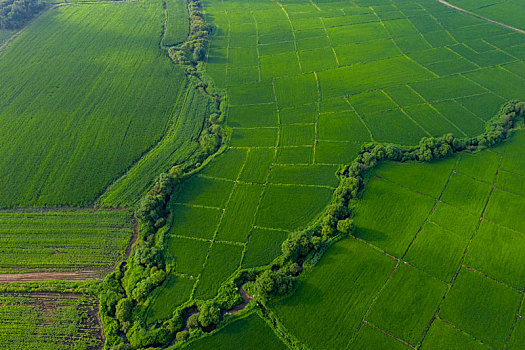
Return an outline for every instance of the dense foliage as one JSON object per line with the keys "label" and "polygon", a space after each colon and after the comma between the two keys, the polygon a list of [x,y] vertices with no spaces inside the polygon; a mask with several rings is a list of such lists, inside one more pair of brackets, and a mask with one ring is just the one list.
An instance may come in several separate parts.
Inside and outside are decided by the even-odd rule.
{"label": "dense foliage", "polygon": [[39,0],[2,0],[0,3],[0,29],[19,29],[28,21],[46,6]]}

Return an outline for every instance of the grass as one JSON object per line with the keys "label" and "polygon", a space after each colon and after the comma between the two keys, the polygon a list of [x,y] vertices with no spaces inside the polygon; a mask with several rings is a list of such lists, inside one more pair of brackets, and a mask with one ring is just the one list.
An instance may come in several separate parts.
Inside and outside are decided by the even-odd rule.
{"label": "grass", "polygon": [[356,157],[358,153],[361,149],[361,144],[357,142],[339,142],[319,141],[316,146],[315,162],[323,164],[345,164],[349,163]]}
{"label": "grass", "polygon": [[258,315],[252,313],[251,315],[236,321],[214,333],[210,336],[205,337],[189,344],[186,348],[191,349],[216,349],[218,350],[237,349],[264,348],[269,350],[288,349]]}
{"label": "grass", "polygon": [[525,233],[525,222],[521,219],[523,216],[523,209],[525,201],[525,197],[520,196],[507,192],[496,189],[493,192],[485,212],[484,217],[508,228]]}
{"label": "grass", "polygon": [[118,261],[124,258],[124,252],[133,232],[133,220],[129,211],[100,211],[89,209],[75,209],[65,210],[56,209],[52,210],[22,210],[0,211],[0,230],[2,249],[0,253],[0,265],[4,268],[48,268],[61,269],[89,267],[112,267]]}
{"label": "grass", "polygon": [[357,328],[374,296],[387,279],[395,265],[394,261],[361,243],[350,238],[334,244],[316,267],[305,277],[301,278],[297,291],[292,296],[277,303],[272,308],[287,329],[309,347],[340,348],[346,347],[352,338],[352,334]]}
{"label": "grass", "polygon": [[318,136],[320,140],[337,141],[344,141],[363,142],[370,141],[370,134],[362,121],[360,116],[351,111],[344,111],[339,113],[321,114],[319,117],[318,128]]}
{"label": "grass", "polygon": [[268,182],[278,184],[299,184],[310,185],[329,186],[336,187],[338,184],[338,180],[335,175],[337,168],[336,166],[314,165],[300,165],[296,166],[280,165],[272,168]]}
{"label": "grass", "polygon": [[450,349],[454,349],[458,350],[465,349],[470,349],[474,350],[479,349],[486,349],[486,346],[482,343],[476,340],[466,333],[454,327],[439,319],[438,319],[433,322],[428,334],[423,344],[423,348]]}
{"label": "grass", "polygon": [[200,176],[193,176],[181,184],[171,197],[173,202],[180,203],[184,203],[192,205],[213,207],[218,208],[224,208],[227,199],[233,186],[233,182],[224,180],[213,179]]}
{"label": "grass", "polygon": [[231,107],[228,116],[228,124],[233,127],[247,127],[251,128],[258,127],[266,127],[277,126],[278,121],[277,116],[277,111],[274,104],[262,104],[264,105],[252,106],[245,106]]}
{"label": "grass", "polygon": [[232,180],[237,180],[238,175],[242,168],[247,156],[247,150],[241,149],[229,149],[209,163],[203,170],[201,174],[208,176]]}
{"label": "grass", "polygon": [[178,44],[185,40],[189,33],[189,22],[186,3],[180,0],[166,0],[167,14],[167,21],[166,30],[165,34],[163,38],[163,45],[170,46]]}
{"label": "grass", "polygon": [[[170,122],[179,91],[186,82],[183,70],[161,55],[158,46],[163,14],[161,1],[147,3],[111,4],[98,4],[86,6],[64,6],[47,11],[6,48],[0,61],[0,99],[4,102],[0,110],[1,132],[0,151],[3,155],[0,161],[0,169],[5,174],[0,181],[0,207],[27,206],[85,205],[91,203],[102,191],[162,138]],[[74,41],[63,41],[64,37],[76,37]]]}
{"label": "grass", "polygon": [[486,203],[491,190],[491,184],[475,180],[465,175],[455,173],[451,178],[446,189],[443,194],[442,199],[444,202],[450,204],[475,215],[481,215],[483,209]]}
{"label": "grass", "polygon": [[378,330],[375,329],[368,324],[364,324],[359,331],[355,339],[352,343],[351,348],[356,349],[365,349],[369,348],[380,349],[387,349],[398,350],[409,349],[410,347]]}
{"label": "grass", "polygon": [[273,161],[275,154],[275,149],[250,149],[245,164],[239,177],[240,180],[243,181],[257,183],[264,183],[268,175],[270,167]]}

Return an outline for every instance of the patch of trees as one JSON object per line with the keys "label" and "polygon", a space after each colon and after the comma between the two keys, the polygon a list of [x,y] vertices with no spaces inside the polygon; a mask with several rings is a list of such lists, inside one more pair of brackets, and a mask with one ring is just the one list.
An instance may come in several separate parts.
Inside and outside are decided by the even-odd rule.
{"label": "patch of trees", "polygon": [[208,37],[212,30],[212,26],[205,21],[201,8],[201,3],[197,0],[188,0],[188,7],[190,27],[189,31],[189,35],[186,41],[182,44],[176,47],[172,47],[168,50],[170,58],[176,63],[184,65],[195,65],[204,59],[206,54],[206,49],[208,42]]}
{"label": "patch of trees", "polygon": [[46,6],[39,0],[0,0],[0,29],[18,29],[24,26],[24,24],[34,17],[39,12]]}

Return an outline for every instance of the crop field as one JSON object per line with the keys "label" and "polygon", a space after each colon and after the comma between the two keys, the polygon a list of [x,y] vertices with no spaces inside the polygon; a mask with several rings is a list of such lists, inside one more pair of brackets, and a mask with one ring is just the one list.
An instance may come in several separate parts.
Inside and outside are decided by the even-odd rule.
{"label": "crop field", "polygon": [[185,349],[215,349],[219,350],[236,349],[252,349],[256,348],[272,350],[288,349],[275,335],[272,331],[259,316],[255,314],[251,315],[235,322],[220,330],[212,335],[189,344]]}
{"label": "crop field", "polygon": [[186,84],[183,70],[161,55],[158,44],[163,22],[162,4],[159,0],[137,3],[64,6],[47,11],[4,50],[0,60],[0,151],[2,155],[0,168],[3,175],[0,180],[0,207],[29,206],[87,205],[103,192],[105,188],[162,138],[172,119],[179,92]]}
{"label": "crop field", "polygon": [[[316,218],[330,200],[337,181],[335,173],[339,165],[351,162],[364,143],[371,141],[416,145],[422,137],[452,133],[460,137],[475,136],[484,131],[486,123],[506,100],[523,98],[525,79],[521,70],[525,54],[519,50],[525,39],[512,30],[454,10],[434,1],[396,0],[316,3],[304,2],[238,1],[204,1],[207,18],[216,28],[206,59],[206,70],[217,86],[224,89],[227,99],[227,123],[232,129],[229,149],[209,163],[199,174],[190,178],[172,198],[174,210],[170,219],[170,258],[175,274],[187,274],[197,279],[191,298],[197,300],[214,297],[219,285],[238,268],[261,266],[270,263],[279,253],[279,246],[288,233],[306,226]],[[400,285],[407,279],[406,289],[415,288],[419,280],[433,291],[429,296],[419,295],[418,318],[401,323],[397,319],[382,317],[393,312],[383,308],[395,294],[385,294],[381,309],[371,310],[371,320],[381,320],[406,343],[417,345],[450,280],[455,274],[468,237],[452,236],[437,223],[456,224],[457,230],[466,229],[469,224],[452,220],[459,210],[476,225],[493,180],[478,174],[480,181],[472,181],[467,169],[450,176],[455,166],[473,168],[475,164],[463,165],[455,158],[432,164],[390,165],[377,169],[378,180],[370,182],[357,220],[360,228],[356,236],[393,256],[405,258],[418,269],[401,267],[394,282]],[[362,314],[352,321],[355,329],[362,323],[366,334],[349,332],[335,347],[345,347],[352,341],[375,341],[379,344],[393,343],[372,323],[362,321],[371,300],[369,295],[361,295],[364,301],[348,308]],[[302,326],[292,329],[291,323],[301,319],[302,309],[290,317],[276,311],[289,331],[314,348],[320,333]],[[388,280],[396,264],[386,259],[384,272],[370,278],[380,282],[370,288],[372,294]],[[364,256],[374,249],[359,245],[352,248]],[[504,215],[495,209],[486,211],[486,218]],[[276,309],[292,310],[284,300]],[[311,313],[332,307],[314,305]],[[433,246],[443,240],[451,243],[438,249]],[[504,181],[510,185],[520,181],[507,176]],[[195,256],[186,254],[190,245],[195,247]],[[322,302],[335,304],[339,301],[323,298]],[[414,234],[423,226],[414,246]],[[427,259],[428,255],[434,256],[438,264]],[[335,326],[334,334],[345,331]],[[437,219],[430,223],[429,212]],[[409,299],[403,307],[410,311]],[[398,203],[413,203],[408,208]],[[309,302],[297,302],[306,308]],[[499,199],[495,190],[492,201]],[[493,168],[482,166],[479,171]]]}
{"label": "crop field", "polygon": [[20,210],[0,211],[0,270],[32,269],[51,268],[55,270],[91,268],[104,268],[108,270],[124,257],[124,252],[133,233],[134,222],[129,211],[100,211],[87,209],[69,210]]}
{"label": "crop field", "polygon": [[525,271],[521,262],[525,251],[525,196],[498,185],[500,175],[523,176],[525,167],[514,167],[511,174],[504,164],[521,154],[525,143],[525,132],[516,133],[508,144],[474,154],[464,153],[436,163],[385,163],[372,171],[355,217],[356,235],[335,244],[317,266],[302,278],[297,292],[289,298],[277,302],[272,308],[288,330],[310,348],[359,348],[376,344],[390,348],[441,348],[482,347],[518,349],[523,345],[521,320]]}
{"label": "crop field", "polygon": [[77,349],[92,349],[99,348],[102,344],[102,331],[96,320],[96,315],[98,308],[95,298],[76,294],[42,293],[2,293],[0,297],[0,341],[3,349],[62,349],[66,348]]}

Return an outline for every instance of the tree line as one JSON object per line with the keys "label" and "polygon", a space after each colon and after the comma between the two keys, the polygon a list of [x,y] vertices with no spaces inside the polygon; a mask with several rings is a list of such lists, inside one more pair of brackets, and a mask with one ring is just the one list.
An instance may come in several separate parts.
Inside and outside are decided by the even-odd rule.
{"label": "tree line", "polygon": [[0,29],[18,29],[24,26],[26,22],[32,18],[46,6],[41,0],[0,0]]}

